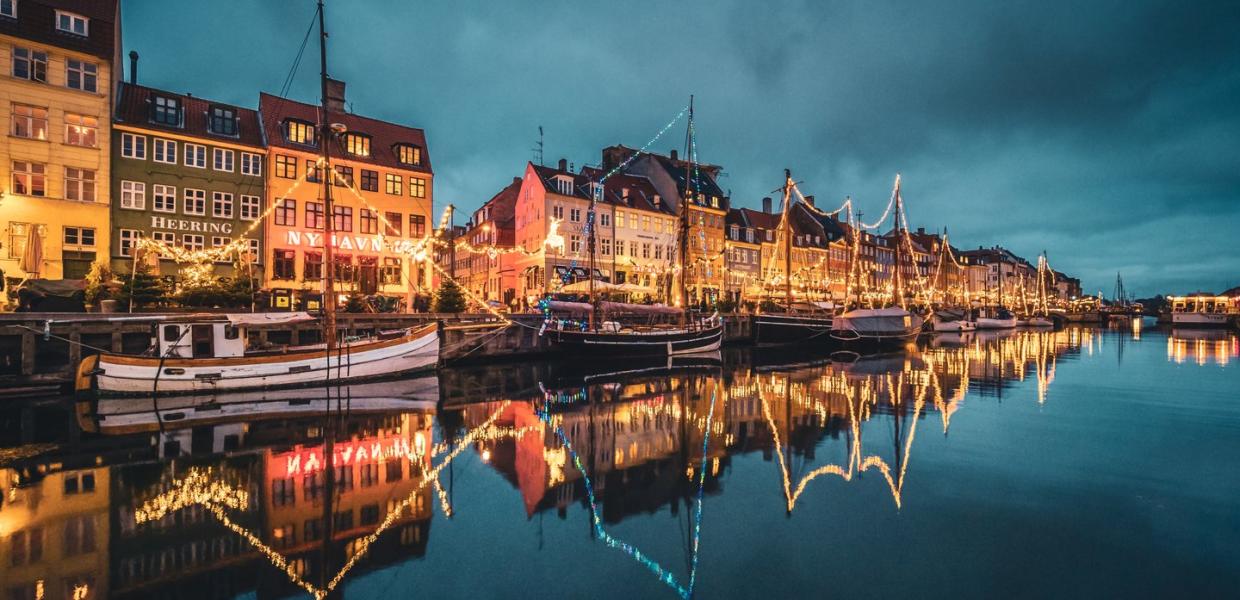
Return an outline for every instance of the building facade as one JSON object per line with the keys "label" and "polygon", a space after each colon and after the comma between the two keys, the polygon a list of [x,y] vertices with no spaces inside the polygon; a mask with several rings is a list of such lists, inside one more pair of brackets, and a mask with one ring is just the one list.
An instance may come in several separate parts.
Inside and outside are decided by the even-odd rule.
{"label": "building facade", "polygon": [[724,286],[725,297],[738,306],[759,300],[762,294],[761,257],[762,251],[760,231],[750,223],[741,209],[730,208],[725,221],[726,228],[725,239],[725,264],[726,270]]}
{"label": "building facade", "polygon": [[[512,268],[519,278],[520,294],[525,306],[533,306],[543,294],[560,290],[566,285],[588,280],[589,258],[587,220],[590,211],[592,189],[586,176],[572,173],[566,160],[561,158],[556,168],[527,163],[516,203],[514,219],[515,243],[523,252],[513,254]],[[610,280],[610,249],[614,234],[611,207],[603,202],[595,207],[595,238],[596,248],[594,279]]]}
{"label": "building facade", "polygon": [[320,107],[264,93],[260,95],[259,110],[268,144],[267,173],[271,213],[265,221],[265,287],[271,290],[272,306],[281,310],[318,308],[323,292],[323,251],[326,218],[333,218],[337,302],[342,302],[352,293],[383,296],[396,309],[412,307],[415,294],[429,294],[431,286],[430,252],[417,252],[428,243],[433,202],[433,173],[423,130],[348,113],[344,105],[344,82],[329,81],[328,123],[332,126],[332,163],[338,176],[331,179],[333,215],[325,215]]}
{"label": "building facade", "polygon": [[[118,2],[54,1],[25,0],[0,4],[0,61],[6,71],[0,82],[0,124],[5,130],[5,143],[0,145],[0,265],[8,290],[25,278],[84,278],[92,263],[109,257],[109,164],[112,93],[117,76],[121,44]],[[26,252],[36,242],[41,252]]]}
{"label": "building facade", "polygon": [[[250,277],[262,281],[262,220],[266,205],[266,150],[257,111],[182,94],[178,94],[131,83],[120,83],[112,133],[112,198],[111,224],[112,269],[118,273],[130,272],[138,258],[155,267],[154,273],[175,280],[181,267],[168,256],[160,257],[133,252],[137,238],[145,238],[190,250],[237,247],[232,260],[218,261],[214,274],[225,277]],[[240,266],[245,272],[234,272]]]}

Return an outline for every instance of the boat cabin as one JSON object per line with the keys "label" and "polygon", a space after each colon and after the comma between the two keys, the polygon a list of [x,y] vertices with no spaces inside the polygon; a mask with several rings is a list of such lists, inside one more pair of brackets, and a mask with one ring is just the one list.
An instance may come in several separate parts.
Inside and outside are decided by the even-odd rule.
{"label": "boat cabin", "polygon": [[252,313],[232,315],[195,315],[166,320],[157,325],[157,340],[158,356],[170,358],[225,358],[246,356],[248,348],[247,330],[250,325],[291,323],[314,320],[307,312],[293,313]]}
{"label": "boat cabin", "polygon": [[1197,295],[1179,297],[1173,296],[1167,298],[1173,313],[1199,313],[1232,314],[1240,313],[1240,298],[1234,298],[1226,296]]}

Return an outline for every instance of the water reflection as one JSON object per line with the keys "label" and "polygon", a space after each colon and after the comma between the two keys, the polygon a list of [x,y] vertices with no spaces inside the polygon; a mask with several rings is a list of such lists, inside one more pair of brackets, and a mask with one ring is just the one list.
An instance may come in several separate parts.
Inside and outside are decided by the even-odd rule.
{"label": "water reflection", "polygon": [[[88,427],[115,435],[94,434],[66,427],[79,416],[61,403],[46,403],[2,418],[5,451],[0,457],[0,579],[6,598],[81,598],[256,594],[260,597],[339,594],[348,580],[427,553],[432,520],[452,517],[456,501],[443,473],[465,458],[506,481],[526,516],[552,514],[568,520],[585,512],[591,538],[639,565],[675,594],[688,599],[697,588],[700,545],[711,542],[709,498],[723,493],[732,460],[753,454],[769,465],[772,492],[779,500],[737,498],[760,509],[793,514],[806,493],[833,480],[852,486],[869,472],[880,476],[895,512],[915,496],[918,428],[950,436],[952,420],[971,403],[1003,398],[1015,388],[1032,389],[1030,404],[1052,402],[1055,377],[1063,361],[1104,351],[1100,330],[1074,328],[1062,331],[1011,331],[939,336],[913,351],[879,356],[818,356],[737,350],[713,357],[666,364],[624,365],[623,374],[596,366],[546,364],[448,371],[438,380],[295,394],[162,400],[136,399],[79,410]],[[1173,331],[1166,341],[1171,361],[1224,365],[1240,351],[1235,335]],[[659,512],[676,516],[682,557],[645,549],[613,531],[620,522]],[[426,391],[438,388],[439,403],[427,402]]]}

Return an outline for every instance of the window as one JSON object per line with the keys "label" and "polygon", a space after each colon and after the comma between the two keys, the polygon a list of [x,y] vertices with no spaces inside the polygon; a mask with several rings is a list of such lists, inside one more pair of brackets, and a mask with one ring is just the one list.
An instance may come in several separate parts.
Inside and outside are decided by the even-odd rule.
{"label": "window", "polygon": [[616,256],[625,256],[625,244],[623,240],[615,240],[615,252]]}
{"label": "window", "polygon": [[262,172],[261,159],[260,155],[253,153],[241,152],[241,174],[249,176],[261,176]]}
{"label": "window", "polygon": [[16,6],[17,0],[0,0],[0,16],[16,19],[17,15]]}
{"label": "window", "polygon": [[212,216],[218,218],[227,218],[231,219],[233,216],[233,193],[217,192],[212,192]]}
{"label": "window", "polygon": [[351,187],[354,182],[354,175],[352,167],[340,165],[336,165],[334,169],[337,176],[333,178],[334,185],[345,187]]}
{"label": "window", "polygon": [[339,232],[352,232],[353,228],[353,208],[348,206],[333,206],[333,230]]}
{"label": "window", "polygon": [[406,165],[417,166],[421,165],[421,151],[420,147],[407,144],[396,144],[397,157],[399,162]]}
{"label": "window", "polygon": [[410,186],[411,196],[418,198],[426,198],[426,181],[424,178],[416,177],[411,177],[409,182]]}
{"label": "window", "polygon": [[225,246],[228,242],[228,238],[221,236],[212,236],[211,240],[211,244],[212,248],[221,248]]}
{"label": "window", "polygon": [[281,479],[274,479],[272,482],[272,490],[271,499],[273,506],[283,506],[295,504],[295,482],[293,478],[285,478]]}
{"label": "window", "polygon": [[385,185],[386,183],[385,191],[387,194],[398,195],[402,195],[402,177],[398,175],[389,173],[385,175]]}
{"label": "window", "polygon": [[314,146],[316,142],[315,129],[313,125],[307,122],[291,119],[284,121],[284,133],[286,141],[310,146]]}
{"label": "window", "polygon": [[209,132],[221,135],[234,136],[238,135],[237,115],[235,110],[229,107],[215,106],[211,106],[209,113]]}
{"label": "window", "polygon": [[606,256],[611,254],[611,238],[606,238],[601,241],[601,254]]}
{"label": "window", "polygon": [[152,157],[155,162],[174,164],[177,162],[176,151],[177,142],[155,137],[152,141]]}
{"label": "window", "polygon": [[123,157],[135,159],[145,160],[146,156],[146,137],[129,133],[121,133],[121,153]]}
{"label": "window", "polygon": [[176,244],[176,238],[174,233],[168,232],[154,231],[156,232],[152,232],[151,238],[155,241],[170,247],[174,247]]}
{"label": "window", "polygon": [[621,229],[625,228],[626,224],[626,213],[622,211],[616,211],[615,216],[616,229]]}
{"label": "window", "polygon": [[650,219],[649,215],[642,215],[642,230],[649,231],[650,227]]}
{"label": "window", "polygon": [[[322,518],[305,520],[303,531],[303,541],[309,542],[321,539],[323,536],[324,523]],[[309,491],[305,498],[310,499]],[[307,476],[305,479],[309,480],[311,476]]]}
{"label": "window", "polygon": [[606,213],[602,213],[600,216],[600,222],[601,226],[606,227],[610,226],[610,215]]}
{"label": "window", "polygon": [[83,16],[65,11],[56,10],[56,28],[60,31],[81,36],[89,36],[89,20]]}
{"label": "window", "polygon": [[378,172],[369,170],[363,169],[361,171],[360,188],[365,191],[378,192]]}
{"label": "window", "polygon": [[18,194],[41,197],[46,195],[46,164],[21,161],[12,161],[12,191]]}
{"label": "window", "polygon": [[97,92],[98,68],[97,64],[91,62],[81,61],[73,59],[66,59],[66,87],[89,92]]}
{"label": "window", "polygon": [[98,119],[94,117],[69,113],[65,113],[65,144],[86,147],[96,147],[98,134]]}
{"label": "window", "polygon": [[661,261],[663,252],[663,245],[654,245],[654,258]]}
{"label": "window", "polygon": [[177,127],[181,126],[182,109],[180,100],[176,98],[164,96],[154,96],[151,105],[151,122]]}
{"label": "window", "polygon": [[319,252],[306,252],[304,256],[304,274],[303,278],[308,281],[321,279],[323,271],[323,255]]}
{"label": "window", "polygon": [[65,199],[84,202],[95,202],[96,173],[94,170],[65,167],[65,188],[64,195]]}
{"label": "window", "polygon": [[378,222],[379,220],[377,214],[368,209],[361,209],[360,214],[359,233],[366,234],[373,234],[378,233]]}
{"label": "window", "polygon": [[184,148],[185,158],[185,164],[190,167],[206,169],[206,147],[202,145],[196,144],[186,143]]}
{"label": "window", "polygon": [[96,243],[96,230],[92,228],[69,226],[64,227],[64,244],[68,246],[86,246],[93,247]]}
{"label": "window", "polygon": [[354,268],[352,259],[352,255],[346,254],[334,254],[335,264],[335,276],[337,280],[344,282],[350,282],[354,280]]}
{"label": "window", "polygon": [[34,527],[25,530],[14,532],[9,536],[10,544],[10,557],[12,566],[20,566],[26,564],[34,564],[41,561],[43,548],[43,527]]}
{"label": "window", "polygon": [[555,204],[552,208],[552,216],[553,218],[562,220],[564,215],[563,206],[559,204]]}
{"label": "window", "polygon": [[289,249],[276,249],[273,253],[273,279],[282,280],[291,280],[295,279],[295,265],[296,251]]}
{"label": "window", "polygon": [[366,157],[370,156],[370,137],[366,135],[357,133],[347,133],[343,136],[346,151],[351,154],[360,157]]}
{"label": "window", "polygon": [[306,181],[321,183],[322,179],[323,169],[321,165],[318,165],[316,161],[310,160],[306,160]]}
{"label": "window", "polygon": [[186,188],[184,192],[183,210],[186,215],[206,215],[206,190]]}
{"label": "window", "polygon": [[261,213],[261,199],[259,196],[245,195],[240,195],[240,218],[246,220],[254,220],[258,219]]}
{"label": "window", "polygon": [[297,158],[285,155],[276,155],[275,160],[275,176],[280,178],[295,179],[297,175]]}
{"label": "window", "polygon": [[183,234],[183,246],[188,250],[194,251],[204,249],[205,243],[205,237],[200,234]]}
{"label": "window", "polygon": [[395,212],[385,212],[384,216],[385,224],[384,222],[385,235],[398,237],[402,236],[402,223],[403,217],[401,213]]}
{"label": "window", "polygon": [[323,229],[325,225],[324,214],[324,204],[321,202],[306,202],[305,211],[305,227],[313,229]]}
{"label": "window", "polygon": [[40,140],[46,140],[48,127],[48,110],[45,108],[13,103],[12,108],[12,123],[11,134],[17,137]]}
{"label": "window", "polygon": [[569,220],[572,222],[581,222],[581,210],[578,208],[571,208],[570,211],[570,216]]}
{"label": "window", "polygon": [[275,224],[277,225],[293,227],[296,226],[296,199],[277,199],[274,211]]}
{"label": "window", "polygon": [[411,214],[409,218],[410,223],[409,232],[409,237],[420,238],[425,237],[426,233],[425,218],[423,215],[417,215]]}
{"label": "window", "polygon": [[46,52],[32,50],[27,48],[13,47],[12,52],[12,77],[38,82],[46,83],[47,61],[47,56]]}
{"label": "window", "polygon": [[213,149],[213,166],[216,171],[234,172],[234,162],[235,154],[233,150],[218,148]]}
{"label": "window", "polygon": [[131,229],[119,229],[119,256],[127,257],[132,255],[134,245],[136,241],[141,235],[140,231]]}
{"label": "window", "polygon": [[383,260],[383,266],[380,275],[380,283],[385,284],[397,284],[401,283],[401,273],[402,269],[401,258],[397,257],[385,257]]}
{"label": "window", "polygon": [[575,254],[581,252],[581,237],[575,233],[570,236],[570,252]]}

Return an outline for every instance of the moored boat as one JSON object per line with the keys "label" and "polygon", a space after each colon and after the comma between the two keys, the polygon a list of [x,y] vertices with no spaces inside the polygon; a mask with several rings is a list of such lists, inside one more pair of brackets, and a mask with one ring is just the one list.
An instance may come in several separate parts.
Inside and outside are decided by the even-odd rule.
{"label": "moored boat", "polygon": [[857,309],[845,312],[835,317],[832,328],[832,338],[846,343],[850,342],[885,346],[900,345],[916,339],[921,330],[924,319],[920,316],[898,307],[873,309]]}
{"label": "moored boat", "polygon": [[935,332],[957,333],[974,331],[977,325],[972,321],[968,320],[963,312],[959,311],[939,311],[934,313],[930,320],[932,330]]}
{"label": "moored boat", "polygon": [[1171,307],[1170,318],[1171,325],[1177,327],[1192,327],[1225,328],[1232,324],[1240,315],[1240,298],[1199,293],[1194,295],[1179,297],[1167,297]]}
{"label": "moored boat", "polygon": [[976,325],[977,329],[1012,329],[1016,327],[1018,323],[1017,319],[1011,312],[1004,308],[998,308],[987,312],[987,316],[981,316],[976,319]]}

